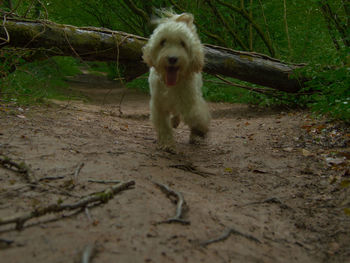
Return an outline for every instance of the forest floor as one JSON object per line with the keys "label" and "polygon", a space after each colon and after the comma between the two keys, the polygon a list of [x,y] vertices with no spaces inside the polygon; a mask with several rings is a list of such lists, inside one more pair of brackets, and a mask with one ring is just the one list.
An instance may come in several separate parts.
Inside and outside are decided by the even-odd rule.
{"label": "forest floor", "polygon": [[[79,91],[90,99],[88,103],[77,101],[53,101],[47,106],[22,107],[10,105],[0,105],[0,155],[2,162],[0,169],[0,262],[80,262],[92,252],[90,262],[321,262],[350,262],[350,218],[343,209],[350,206],[350,188],[343,187],[349,178],[350,138],[349,128],[341,124],[312,119],[307,111],[269,109],[237,104],[210,103],[212,118],[209,137],[200,145],[188,144],[189,131],[182,123],[176,131],[177,152],[173,154],[157,150],[154,131],[149,120],[148,95],[122,87],[101,78],[83,75],[70,85],[72,90]],[[112,197],[105,194],[103,202],[96,202],[82,208],[46,214],[40,217],[22,221],[17,216],[51,205],[73,204],[83,197],[108,188],[113,185],[109,180],[134,181],[134,185]],[[162,184],[183,195],[186,204],[181,212],[188,224],[163,222],[176,215],[176,200],[162,191],[156,183]],[[13,224],[4,224],[4,219],[14,215]],[[9,162],[24,163],[18,170]],[[33,175],[39,182],[31,181]],[[99,183],[90,180],[105,180]]]}

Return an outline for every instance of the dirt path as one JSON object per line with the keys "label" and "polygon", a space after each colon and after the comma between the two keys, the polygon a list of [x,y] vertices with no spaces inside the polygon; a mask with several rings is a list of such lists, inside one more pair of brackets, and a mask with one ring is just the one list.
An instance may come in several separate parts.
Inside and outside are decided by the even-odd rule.
{"label": "dirt path", "polygon": [[[0,226],[0,262],[81,262],[82,253],[89,244],[94,246],[95,254],[91,262],[350,262],[350,217],[344,214],[343,208],[349,205],[349,191],[339,186],[340,176],[349,177],[348,160],[330,156],[331,152],[349,154],[349,145],[315,144],[310,129],[317,129],[320,124],[310,120],[305,112],[285,112],[254,108],[244,105],[210,104],[213,119],[209,139],[201,146],[192,146],[187,143],[189,135],[187,128],[181,125],[176,131],[177,153],[173,155],[156,150],[155,134],[148,118],[148,97],[135,91],[126,91],[122,89],[107,90],[108,84],[96,90],[97,83],[89,85],[80,83],[71,84],[73,89],[78,89],[92,99],[91,103],[69,102],[58,102],[48,107],[33,107],[26,109],[2,105],[0,112],[0,153],[14,160],[28,164],[36,178],[65,176],[61,179],[42,181],[41,187],[31,189],[20,174],[0,167],[0,218],[28,211],[54,203],[73,203],[81,196],[106,189],[109,185],[89,182],[88,179],[135,181],[135,187],[118,194],[106,204],[101,204],[80,213],[72,212],[62,212],[27,221],[23,230],[16,232],[14,224]],[[176,206],[153,182],[162,183],[183,194],[188,208],[184,216],[191,224],[157,224],[175,215]],[[223,240],[202,247],[203,242],[220,237],[228,229],[233,229],[232,234]],[[80,163],[85,163],[77,178],[72,181],[74,172]],[[118,104],[124,91],[125,95],[121,109],[123,116],[119,116]],[[338,161],[333,167],[329,160]]]}

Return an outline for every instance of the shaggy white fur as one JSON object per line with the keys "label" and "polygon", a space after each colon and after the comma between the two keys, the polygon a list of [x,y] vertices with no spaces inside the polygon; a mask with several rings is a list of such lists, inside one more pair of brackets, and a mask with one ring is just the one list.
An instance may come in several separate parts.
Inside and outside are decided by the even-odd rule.
{"label": "shaggy white fur", "polygon": [[206,136],[209,127],[210,115],[207,105],[202,96],[202,77],[201,72],[204,65],[204,55],[202,46],[193,23],[193,15],[186,13],[178,14],[167,13],[168,18],[159,19],[159,25],[154,31],[145,47],[143,49],[143,58],[150,68],[149,82],[151,95],[150,107],[151,111],[151,119],[158,135],[158,146],[166,151],[174,151],[173,128],[177,127],[181,120],[190,127],[191,131],[190,139],[190,143],[195,143]]}

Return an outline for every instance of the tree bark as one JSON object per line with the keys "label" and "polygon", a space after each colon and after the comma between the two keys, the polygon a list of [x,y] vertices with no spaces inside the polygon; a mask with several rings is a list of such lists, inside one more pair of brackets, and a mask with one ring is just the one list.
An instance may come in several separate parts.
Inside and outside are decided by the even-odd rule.
{"label": "tree bark", "polygon": [[[77,57],[83,60],[106,61],[117,61],[125,67],[125,71],[128,81],[149,71],[146,64],[142,62],[142,48],[148,40],[142,37],[121,32],[102,28],[84,27],[77,27],[69,25],[58,24],[48,21],[35,21],[7,19],[0,28],[0,48],[4,46],[33,49],[45,49],[47,56],[72,56]],[[304,65],[290,65],[264,55],[250,52],[241,52],[210,45],[205,45],[205,49],[206,65],[203,71],[212,74],[219,74],[287,92],[296,92],[301,89],[305,80],[301,79],[291,78],[295,70]]]}

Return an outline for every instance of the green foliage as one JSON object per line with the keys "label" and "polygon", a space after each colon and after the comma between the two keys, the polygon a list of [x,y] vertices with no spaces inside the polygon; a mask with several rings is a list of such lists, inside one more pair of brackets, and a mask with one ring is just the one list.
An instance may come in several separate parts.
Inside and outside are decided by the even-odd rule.
{"label": "green foliage", "polygon": [[148,75],[149,74],[146,74],[127,83],[126,82],[126,87],[128,88],[132,88],[137,89],[143,92],[148,93],[149,93]]}
{"label": "green foliage", "polygon": [[317,113],[326,114],[332,118],[336,119],[340,119],[350,123],[350,66],[344,66],[337,68],[332,68],[324,69],[320,71],[318,70],[314,72],[312,80],[308,82],[308,88],[318,92],[310,96],[310,102],[309,106]]}
{"label": "green foliage", "polygon": [[80,73],[77,62],[73,58],[67,57],[55,57],[44,61],[38,61],[30,63],[27,63],[17,68],[17,70],[5,77],[1,79],[0,88],[2,94],[1,101],[9,101],[16,102],[23,104],[42,102],[44,98],[55,99],[66,99],[69,97],[65,93],[64,89],[67,85],[64,79],[67,76],[72,76]]}
{"label": "green foliage", "polygon": [[256,104],[257,102],[251,92],[243,89],[226,85],[220,84],[219,80],[207,74],[204,75],[203,95],[206,100],[215,102],[219,102],[242,103],[252,103]]}

